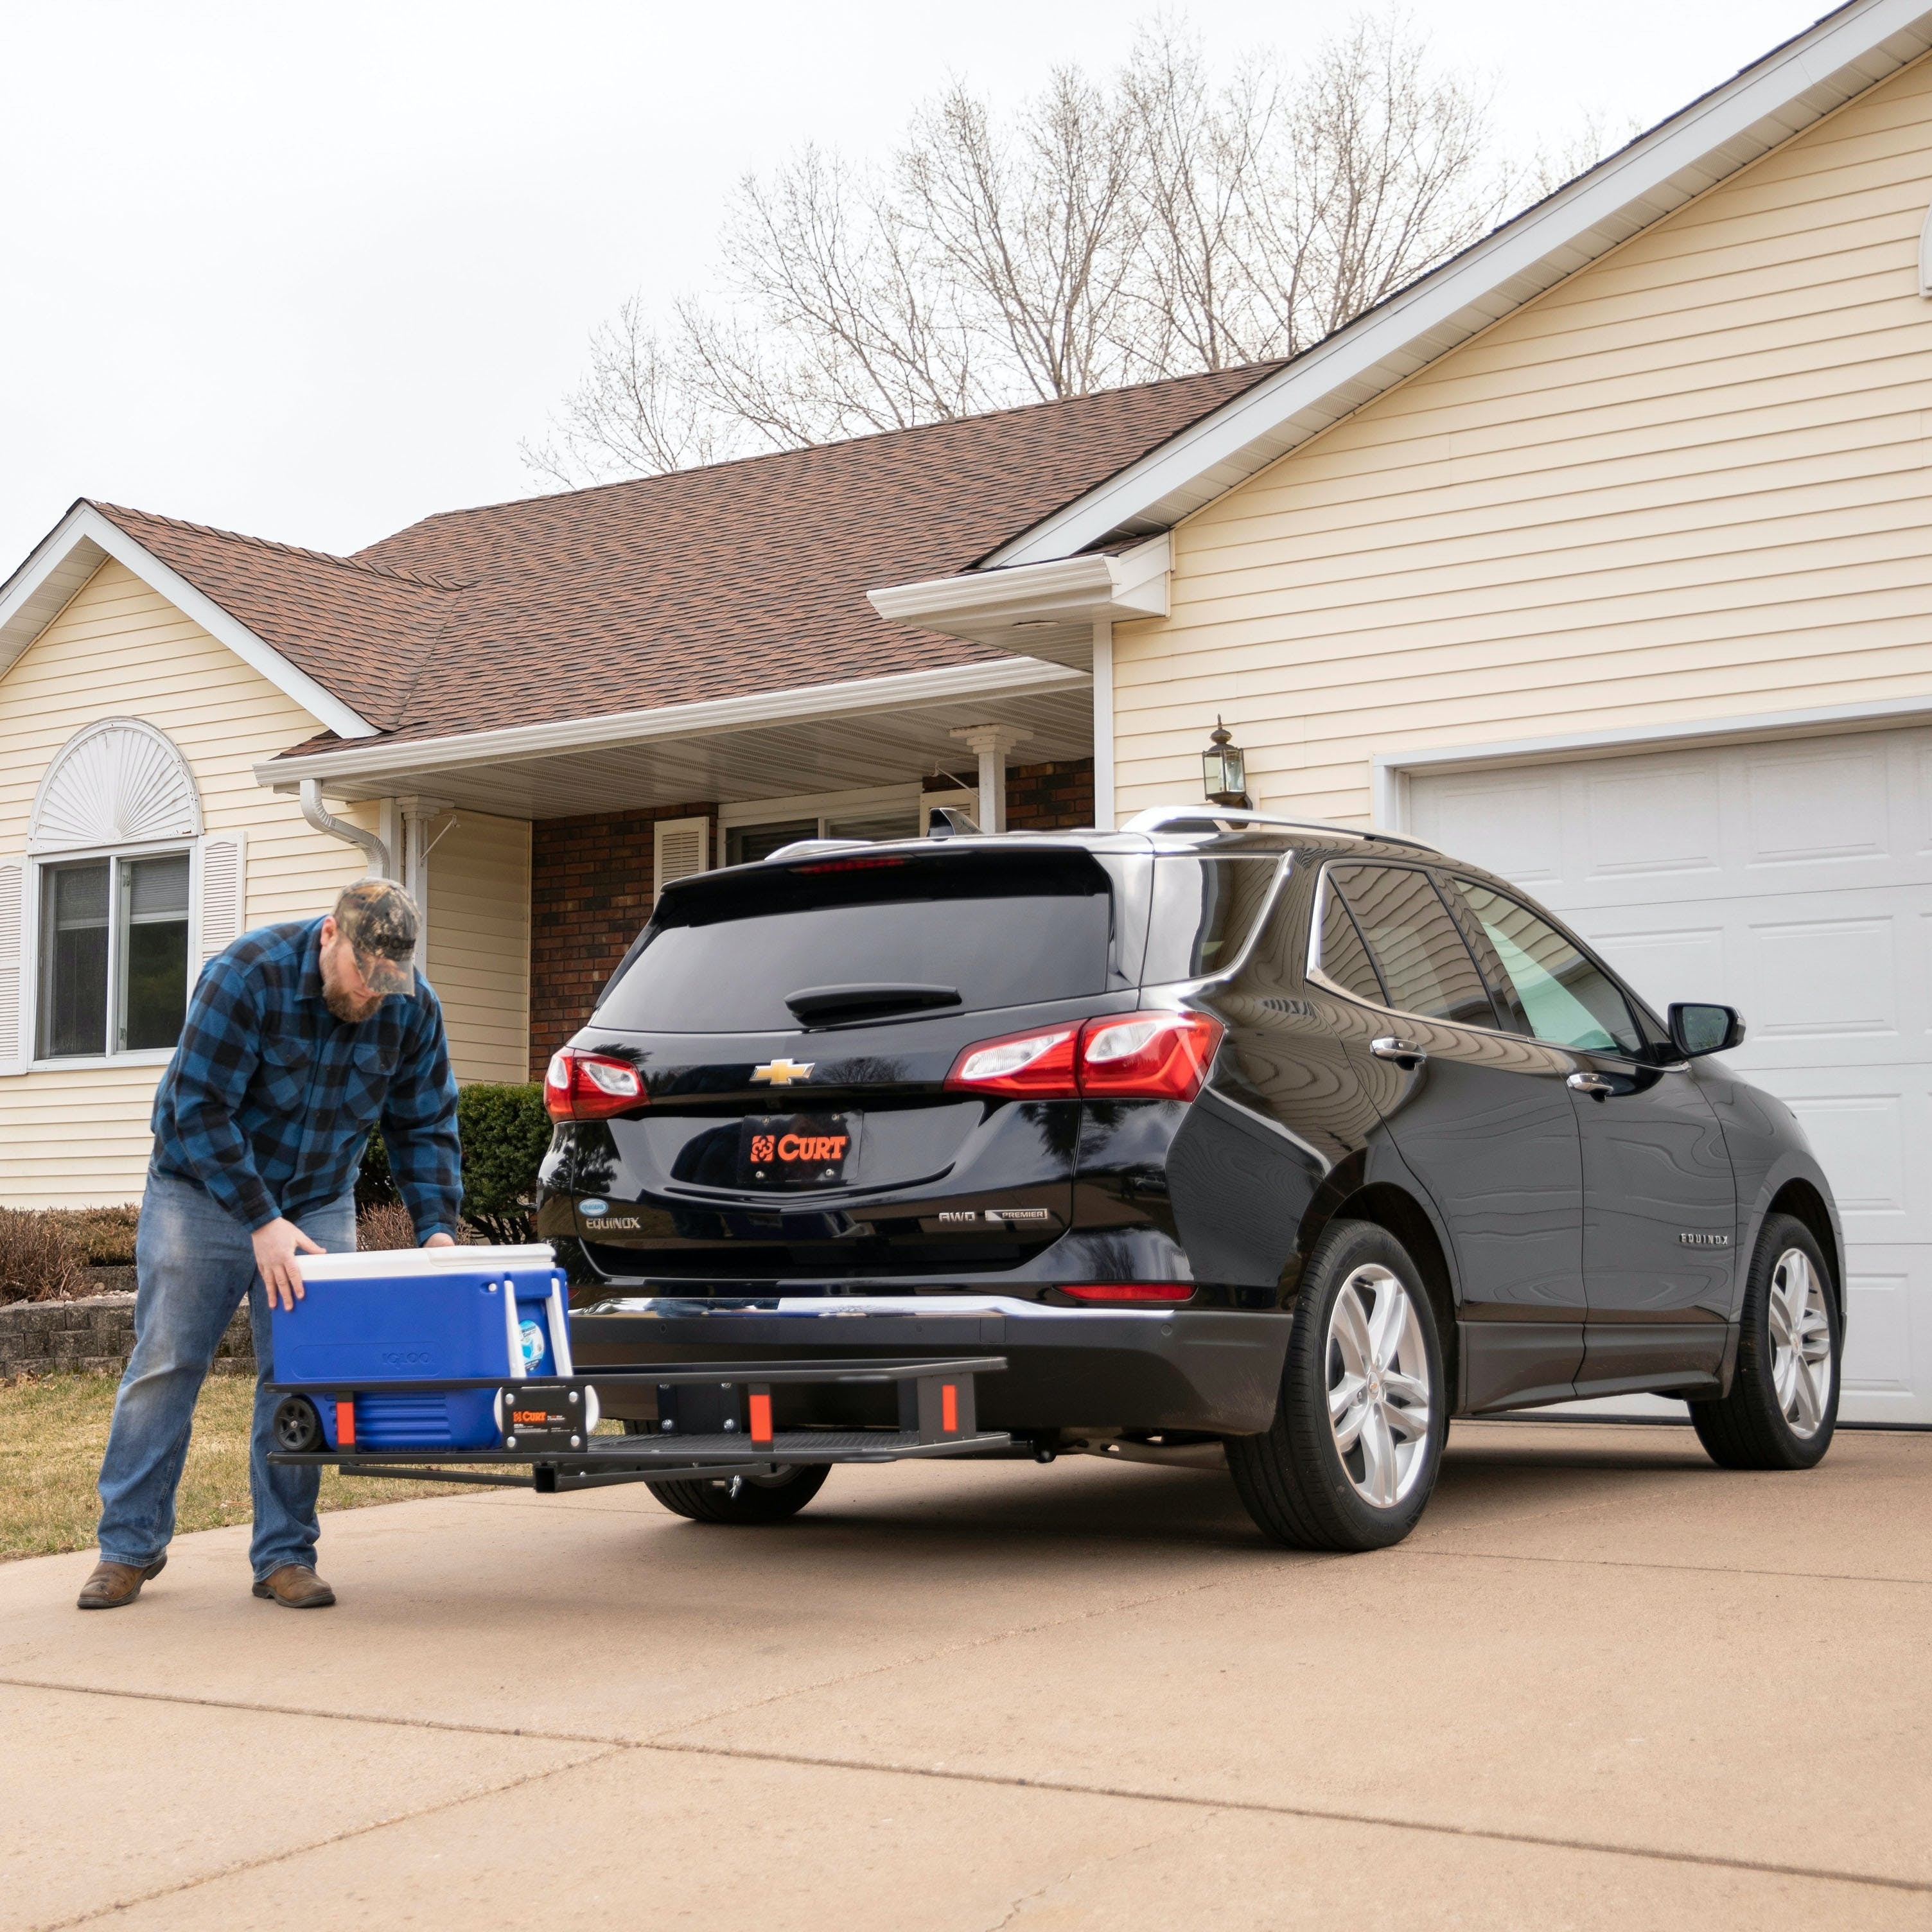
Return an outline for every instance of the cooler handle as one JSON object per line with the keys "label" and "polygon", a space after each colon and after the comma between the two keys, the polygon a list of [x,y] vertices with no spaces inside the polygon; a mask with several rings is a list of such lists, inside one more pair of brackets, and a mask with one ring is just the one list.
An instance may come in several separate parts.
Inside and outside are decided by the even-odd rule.
{"label": "cooler handle", "polygon": [[[503,1297],[506,1317],[508,1376],[512,1380],[520,1381],[526,1378],[522,1352],[514,1280],[506,1278],[500,1288]],[[499,1285],[491,1284],[494,1291]]]}
{"label": "cooler handle", "polygon": [[574,1372],[568,1331],[566,1312],[563,1304],[561,1277],[553,1276],[547,1304],[554,1373],[563,1376],[574,1376]]}

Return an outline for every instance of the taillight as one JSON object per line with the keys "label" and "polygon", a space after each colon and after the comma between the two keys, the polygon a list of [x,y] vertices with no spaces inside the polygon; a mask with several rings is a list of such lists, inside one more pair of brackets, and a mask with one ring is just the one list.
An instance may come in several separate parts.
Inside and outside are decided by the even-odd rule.
{"label": "taillight", "polygon": [[624,1060],[566,1047],[554,1054],[547,1067],[544,1089],[545,1108],[554,1119],[583,1120],[608,1118],[627,1112],[644,1103],[646,1097],[643,1082],[636,1068]]}
{"label": "taillight", "polygon": [[1070,1026],[1004,1036],[968,1047],[958,1055],[945,1083],[950,1089],[1042,1098],[1140,1098],[1191,1100],[1198,1092],[1224,1030],[1218,1021],[1202,1012],[1168,1012],[1134,1014],[1089,1021],[1078,1028]]}
{"label": "taillight", "polygon": [[1062,1285],[1061,1292],[1072,1298],[1087,1302],[1178,1304],[1191,1299],[1194,1292],[1192,1285],[1169,1282],[1136,1282],[1131,1283]]}
{"label": "taillight", "polygon": [[1220,1022],[1208,1015],[1194,1011],[1140,1014],[1091,1021],[1083,1029],[1078,1056],[1081,1093],[1086,1097],[1141,1097],[1191,1100],[1198,1093],[1224,1030]]}
{"label": "taillight", "polygon": [[1071,1024],[1056,1028],[1001,1037],[968,1047],[957,1058],[945,1083],[948,1088],[1042,1098],[1078,1098],[1074,1056],[1079,1028]]}

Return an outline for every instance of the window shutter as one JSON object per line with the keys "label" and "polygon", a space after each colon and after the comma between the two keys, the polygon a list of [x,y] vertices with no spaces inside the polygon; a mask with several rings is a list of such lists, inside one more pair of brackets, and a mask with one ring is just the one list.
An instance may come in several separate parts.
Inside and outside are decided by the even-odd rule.
{"label": "window shutter", "polygon": [[238,832],[206,836],[201,842],[196,971],[242,935],[245,928],[245,833]]}
{"label": "window shutter", "polygon": [[25,892],[27,868],[21,864],[0,863],[0,1076],[25,1072],[29,1057],[28,1046],[31,1017],[25,1010]]}
{"label": "window shutter", "polygon": [[709,868],[710,819],[705,816],[658,821],[654,826],[653,896],[674,880]]}

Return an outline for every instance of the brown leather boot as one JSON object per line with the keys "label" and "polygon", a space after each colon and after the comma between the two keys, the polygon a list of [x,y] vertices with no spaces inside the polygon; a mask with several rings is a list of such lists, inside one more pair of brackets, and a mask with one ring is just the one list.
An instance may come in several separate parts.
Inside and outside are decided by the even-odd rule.
{"label": "brown leather boot", "polygon": [[304,1609],[331,1606],[337,1601],[332,1589],[309,1566],[286,1564],[254,1584],[252,1594],[257,1598],[272,1600],[290,1608]]}
{"label": "brown leather boot", "polygon": [[82,1587],[77,1600],[78,1608],[85,1610],[118,1607],[134,1601],[145,1582],[159,1574],[167,1562],[165,1552],[144,1568],[104,1560],[100,1561]]}

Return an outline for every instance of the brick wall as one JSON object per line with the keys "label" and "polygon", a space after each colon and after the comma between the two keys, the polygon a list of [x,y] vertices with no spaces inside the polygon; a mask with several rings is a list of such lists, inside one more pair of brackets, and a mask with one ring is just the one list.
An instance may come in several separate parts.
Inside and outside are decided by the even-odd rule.
{"label": "brick wall", "polygon": [[1007,776],[1007,823],[1010,831],[1046,831],[1092,826],[1094,808],[1094,760],[1085,759],[1009,768]]}
{"label": "brick wall", "polygon": [[664,808],[536,821],[532,826],[531,868],[530,1078],[539,1081],[549,1056],[584,1023],[601,988],[648,918],[653,897],[653,825],[662,820],[703,816],[716,820],[715,803],[687,803]]}

